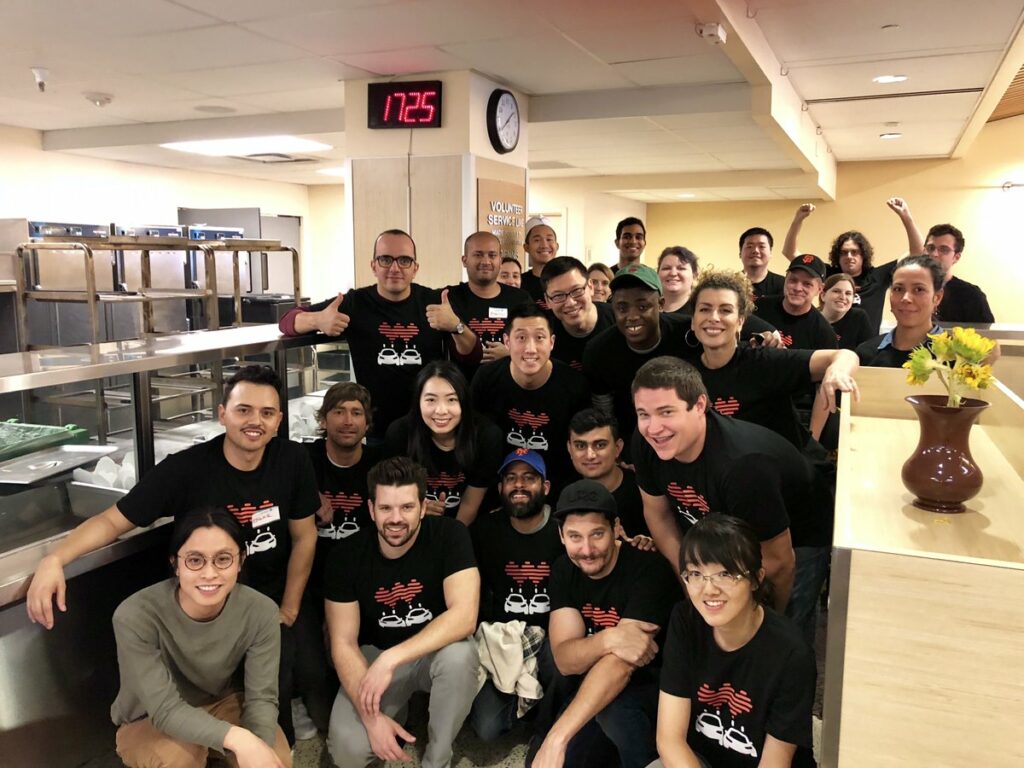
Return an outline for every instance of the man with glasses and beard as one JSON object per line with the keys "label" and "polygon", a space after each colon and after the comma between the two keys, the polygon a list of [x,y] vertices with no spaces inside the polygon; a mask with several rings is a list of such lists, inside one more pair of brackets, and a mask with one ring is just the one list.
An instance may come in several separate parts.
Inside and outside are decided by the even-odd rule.
{"label": "man with glasses and beard", "polygon": [[408,411],[414,380],[421,367],[434,360],[445,359],[447,350],[460,362],[479,359],[480,349],[476,334],[456,314],[448,300],[448,292],[435,290],[413,282],[419,268],[415,244],[410,235],[401,230],[393,229],[381,233],[375,242],[371,266],[377,281],[375,285],[358,288],[312,306],[293,309],[280,320],[279,329],[287,336],[316,332],[346,339],[349,344],[355,378],[371,392],[376,411],[372,416],[371,441],[380,442],[390,423]]}
{"label": "man with glasses and beard", "polygon": [[[541,643],[547,628],[550,605],[548,582],[553,562],[564,552],[547,501],[550,488],[543,458],[534,451],[521,448],[507,455],[499,471],[498,488],[502,506],[490,514],[479,516],[470,531],[481,574],[481,620],[488,622],[523,621],[528,627],[541,628],[542,632],[524,632],[525,637],[533,640],[537,669],[536,677],[547,695],[555,671],[548,642]],[[490,741],[511,729],[515,723],[518,698],[515,691],[501,691],[493,679],[487,679],[475,701],[468,721],[483,741]]]}

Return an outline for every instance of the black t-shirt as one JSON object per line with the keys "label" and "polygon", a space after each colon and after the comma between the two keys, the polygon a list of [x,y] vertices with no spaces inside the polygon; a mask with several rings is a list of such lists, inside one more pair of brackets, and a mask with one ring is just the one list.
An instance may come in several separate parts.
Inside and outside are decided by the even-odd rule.
{"label": "black t-shirt", "polygon": [[764,296],[757,304],[757,312],[758,316],[775,326],[781,334],[783,344],[786,348],[801,349],[837,349],[838,345],[835,333],[829,323],[817,309],[813,307],[807,312],[801,315],[792,315],[783,308],[783,296]]}
{"label": "black t-shirt", "polygon": [[[885,305],[886,294],[891,284],[893,274],[895,270],[896,261],[891,261],[880,266],[864,268],[859,276],[854,277],[855,291],[854,302],[868,314],[872,334],[877,333],[880,326]],[[841,269],[828,265],[827,270],[827,276],[841,273]]]}
{"label": "black t-shirt", "polygon": [[572,474],[572,466],[566,446],[569,432],[569,422],[576,413],[591,404],[586,380],[583,375],[560,361],[552,361],[552,372],[545,384],[534,390],[527,390],[519,386],[512,377],[509,357],[483,365],[474,378],[471,387],[475,407],[497,425],[504,436],[504,453],[523,447],[535,450],[544,457],[553,487],[559,488]]}
{"label": "black t-shirt", "polygon": [[708,369],[699,358],[693,362],[700,373],[708,392],[710,406],[719,413],[763,426],[782,436],[799,449],[807,443],[808,434],[801,424],[793,405],[793,397],[801,395],[812,385],[809,367],[812,350],[752,348],[740,346],[729,363],[719,369]]}
{"label": "black t-shirt", "polygon": [[623,477],[621,483],[612,493],[616,503],[619,520],[627,536],[632,537],[638,535],[651,536],[643,512],[643,504],[635,474],[631,469],[623,469]]}
{"label": "black t-shirt", "polygon": [[480,621],[500,622],[521,620],[531,625],[547,628],[551,603],[548,589],[552,566],[564,553],[556,523],[548,509],[548,517],[541,527],[529,533],[521,533],[514,528],[507,514],[500,509],[487,514],[480,514],[469,529],[481,574],[482,588]]}
{"label": "black t-shirt", "polygon": [[555,342],[552,354],[552,359],[560,360],[576,370],[583,371],[583,360],[585,348],[590,341],[598,336],[602,331],[615,325],[614,314],[611,304],[607,303],[594,302],[598,315],[594,329],[588,335],[581,337],[573,336],[557,318],[553,322]]}
{"label": "black t-shirt", "polygon": [[446,610],[443,582],[450,575],[476,566],[468,531],[460,523],[445,517],[425,516],[417,537],[408,552],[396,559],[385,558],[381,553],[376,530],[369,529],[341,542],[330,555],[325,572],[324,595],[327,600],[340,603],[358,602],[360,613],[359,643],[386,649],[398,644],[419,632],[422,627]]}
{"label": "black t-shirt", "polygon": [[658,553],[638,550],[624,542],[618,542],[619,551],[616,563],[610,574],[600,579],[594,579],[584,574],[567,556],[555,561],[550,586],[553,612],[561,608],[573,608],[582,615],[587,636],[617,626],[623,618],[657,624],[660,629],[656,636],[659,652],[652,665],[659,666],[672,606],[683,597],[680,584],[665,558]]}
{"label": "black t-shirt", "polygon": [[549,310],[546,300],[544,288],[539,277],[533,274],[532,270],[528,269],[522,272],[521,279],[521,289],[527,293],[542,310]]}
{"label": "black t-shirt", "polygon": [[[492,299],[483,299],[474,294],[467,282],[448,287],[448,299],[457,317],[474,332],[482,345],[491,342],[501,342],[503,331],[507,321],[509,309],[533,301],[526,291],[499,283],[500,294]],[[461,361],[457,364],[470,380],[480,365],[479,361]]]}
{"label": "black t-shirt", "polygon": [[877,326],[873,328],[866,312],[858,307],[851,307],[841,319],[831,324],[839,344],[839,348],[855,351],[859,345],[876,334]]}
{"label": "black t-shirt", "polygon": [[752,283],[752,286],[756,303],[761,297],[781,294],[784,288],[785,280],[784,276],[769,271],[761,282],[756,283]]}
{"label": "black t-shirt", "polygon": [[277,437],[269,440],[259,467],[250,471],[239,470],[229,464],[224,454],[224,434],[206,442],[170,455],[158,464],[125,496],[115,505],[131,523],[140,527],[148,526],[161,517],[183,514],[204,506],[225,507],[241,524],[245,534],[247,555],[242,569],[247,584],[279,603],[283,597],[291,546],[288,522],[312,516],[320,505],[313,469],[305,449],[299,444]]}
{"label": "black t-shirt", "polygon": [[[341,337],[348,341],[356,379],[371,392],[374,412],[371,435],[382,438],[389,424],[408,410],[415,377],[422,366],[434,360],[446,359],[446,345],[450,343],[451,335],[431,329],[426,319],[426,306],[440,303],[440,291],[413,283],[409,297],[396,303],[381,297],[375,285],[352,290],[346,293],[338,311],[350,316],[350,324]],[[331,299],[310,307],[308,311],[320,311],[330,303]]]}
{"label": "black t-shirt", "polygon": [[936,317],[940,322],[947,323],[953,322],[987,324],[994,323],[995,319],[989,306],[986,295],[978,286],[954,276],[944,286],[943,297],[937,309]]}
{"label": "black t-shirt", "polygon": [[[503,457],[504,438],[500,430],[486,418],[478,417],[476,421],[476,447],[473,454],[473,462],[468,466],[459,465],[455,451],[444,451],[433,442],[429,440],[429,456],[420,462],[427,472],[427,499],[434,500],[444,499],[446,516],[453,517],[457,515],[465,489],[469,486],[488,489],[496,484],[498,470]],[[387,456],[411,456],[408,449],[409,433],[408,416],[404,416],[389,425],[383,450]]]}
{"label": "black t-shirt", "polygon": [[747,520],[762,541],[770,540],[789,528],[794,546],[824,546],[831,542],[830,510],[822,507],[816,494],[812,469],[804,457],[789,441],[762,426],[726,417],[708,408],[704,446],[696,460],[687,464],[676,460],[662,461],[639,432],[633,436],[633,455],[639,487],[651,496],[664,496],[676,513],[677,522],[684,533],[701,518],[711,513],[723,513]]}
{"label": "black t-shirt", "polygon": [[712,629],[688,601],[676,606],[672,612],[659,688],[667,694],[690,701],[689,729],[686,738],[688,745],[716,768],[755,768],[761,763],[766,735],[798,747],[792,764],[794,768],[814,766],[812,750],[812,709],[815,691],[816,671],[813,654],[793,624],[766,606],[763,623],[746,645],[732,652],[723,651],[714,640]]}
{"label": "black t-shirt", "polygon": [[327,455],[326,439],[320,439],[306,445],[314,470],[318,490],[330,501],[334,515],[332,524],[318,527],[318,535],[323,543],[332,542],[349,537],[367,526],[372,527],[368,507],[367,472],[383,457],[378,446],[363,446],[360,460],[352,466],[342,467],[335,465]]}
{"label": "black t-shirt", "polygon": [[[855,350],[862,366],[900,368],[909,358],[914,348],[903,350],[894,346],[894,330],[874,337],[864,342]],[[942,328],[935,324],[928,334],[942,333]],[[925,344],[930,347],[930,340],[926,340]]]}

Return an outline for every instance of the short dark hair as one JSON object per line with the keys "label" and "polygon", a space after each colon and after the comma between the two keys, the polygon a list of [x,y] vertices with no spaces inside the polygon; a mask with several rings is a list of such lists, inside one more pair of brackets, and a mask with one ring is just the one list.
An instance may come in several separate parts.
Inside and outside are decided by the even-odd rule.
{"label": "short dark hair", "polygon": [[727,571],[734,574],[744,573],[754,587],[753,598],[764,606],[771,603],[771,583],[758,577],[762,568],[762,557],[761,544],[753,528],[744,520],[725,514],[715,513],[703,517],[687,531],[680,548],[679,564],[683,570],[689,565],[719,564]]}
{"label": "short dark hair", "polygon": [[965,239],[961,230],[949,223],[936,224],[929,229],[925,238],[926,242],[930,238],[936,238],[947,235],[953,236],[955,241],[955,252],[962,253],[965,246]]}
{"label": "short dark hair", "polygon": [[861,252],[864,268],[871,267],[874,250],[867,238],[861,232],[854,230],[850,230],[839,235],[832,244],[829,254],[829,259],[831,266],[837,269],[841,268],[840,260],[841,250],[841,246],[848,240],[852,240],[857,245]]}
{"label": "short dark hair", "polygon": [[660,268],[663,260],[669,256],[675,256],[685,263],[690,265],[692,272],[696,275],[699,271],[697,255],[689,249],[683,246],[678,245],[665,248],[659,256],[657,262],[657,267]]}
{"label": "short dark hair", "polygon": [[372,467],[367,474],[367,486],[369,499],[375,502],[377,486],[383,486],[396,487],[413,485],[417,487],[418,498],[421,503],[425,500],[427,489],[427,478],[426,471],[418,464],[406,456],[395,456],[381,461]]}
{"label": "short dark hair", "polygon": [[533,302],[528,302],[516,305],[509,309],[506,323],[504,329],[504,334],[510,334],[511,332],[514,320],[532,318],[538,317],[543,319],[548,327],[549,333],[553,333],[553,329],[550,317]]}
{"label": "short dark hair", "polygon": [[522,265],[520,261],[516,258],[512,256],[504,256],[501,260],[501,264],[503,265],[507,263],[514,263],[519,269],[521,273],[522,270]]}
{"label": "short dark hair", "polygon": [[691,410],[701,395],[707,398],[707,391],[699,372],[692,365],[672,356],[659,356],[648,361],[638,370],[632,382],[631,393],[634,397],[638,389],[673,389],[680,399],[687,403],[687,410]]}
{"label": "short dark hair", "polygon": [[739,238],[739,249],[742,250],[746,239],[751,236],[761,235],[765,236],[768,240],[770,247],[774,247],[774,241],[773,237],[769,231],[762,227],[753,227],[744,231]]}
{"label": "short dark hair", "polygon": [[243,560],[246,554],[245,539],[245,534],[238,520],[223,507],[203,506],[176,516],[169,543],[169,556],[173,563],[171,569],[175,569],[178,552],[196,530],[209,527],[220,528],[226,532],[239,549],[239,561]]}
{"label": "short dark hair", "polygon": [[546,290],[548,281],[567,273],[574,271],[579,272],[582,278],[586,281],[588,274],[587,267],[579,260],[574,257],[568,256],[557,256],[546,263],[542,269],[540,276],[541,285]]}
{"label": "short dark hair", "polygon": [[570,420],[569,427],[570,433],[580,435],[604,427],[609,427],[614,441],[620,438],[619,423],[614,416],[599,409],[587,408],[576,413]]}
{"label": "short dark hair", "polygon": [[[468,254],[469,244],[472,239],[482,236],[493,238],[498,245],[499,253],[501,245],[500,238],[492,232],[485,230],[480,230],[469,235],[464,241],[463,254]],[[505,261],[502,258],[502,263]]]}
{"label": "short dark hair", "polygon": [[944,286],[945,276],[945,271],[941,264],[931,256],[925,255],[909,255],[900,259],[895,265],[894,272],[902,268],[916,266],[921,267],[930,273],[934,289],[936,293],[942,290]]}
{"label": "short dark hair", "polygon": [[395,228],[391,228],[383,231],[375,238],[372,257],[376,257],[376,246],[381,237],[385,235],[399,236],[403,236],[408,238],[412,244],[413,252],[413,257],[416,258],[417,254],[415,241],[409,233],[401,229]]}
{"label": "short dark hair", "polygon": [[[355,401],[360,403],[365,412],[368,430],[372,425],[372,401],[370,392],[367,388],[356,382],[349,381],[336,383],[330,387],[324,395],[321,407],[316,412],[315,416],[321,424],[325,424],[329,413],[339,404],[344,402]],[[319,430],[322,436],[326,430],[322,426]]]}
{"label": "short dark hair", "polygon": [[278,394],[280,404],[282,385],[281,379],[272,367],[265,365],[254,365],[243,366],[224,383],[221,405],[227,406],[232,390],[240,383],[245,382],[272,387]]}
{"label": "short dark hair", "polygon": [[620,239],[623,230],[626,226],[639,225],[643,231],[644,236],[646,236],[646,229],[642,220],[636,217],[627,217],[620,221],[616,226],[616,240]]}

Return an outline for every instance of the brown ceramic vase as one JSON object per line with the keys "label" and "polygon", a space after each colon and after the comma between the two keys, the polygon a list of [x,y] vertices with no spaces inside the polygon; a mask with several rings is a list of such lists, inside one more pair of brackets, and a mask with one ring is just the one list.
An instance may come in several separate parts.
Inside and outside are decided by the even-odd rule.
{"label": "brown ceramic vase", "polygon": [[904,464],[902,470],[902,480],[906,488],[915,495],[914,506],[935,512],[954,513],[965,511],[964,502],[974,497],[982,487],[983,477],[970,452],[969,439],[971,428],[988,404],[980,400],[964,398],[960,407],[948,407],[946,395],[918,395],[906,397],[918,416],[920,427],[920,437],[916,450]]}

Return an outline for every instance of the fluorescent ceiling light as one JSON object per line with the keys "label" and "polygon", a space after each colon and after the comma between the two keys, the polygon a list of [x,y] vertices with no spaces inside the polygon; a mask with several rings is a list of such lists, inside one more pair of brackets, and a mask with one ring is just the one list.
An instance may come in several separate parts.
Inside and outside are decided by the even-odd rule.
{"label": "fluorescent ceiling light", "polygon": [[879,84],[892,84],[906,81],[908,77],[904,75],[882,75],[873,78],[873,82]]}
{"label": "fluorescent ceiling light", "polygon": [[332,145],[292,136],[279,135],[272,136],[176,142],[161,144],[161,147],[178,151],[214,157],[241,157],[258,154],[279,153],[283,154],[332,150]]}
{"label": "fluorescent ceiling light", "polygon": [[696,197],[695,193],[680,193],[676,195],[676,197],[682,199],[688,199]]}
{"label": "fluorescent ceiling light", "polygon": [[345,171],[344,167],[331,167],[317,170],[317,173],[322,174],[328,176],[337,177],[341,177],[345,175]]}
{"label": "fluorescent ceiling light", "polygon": [[901,138],[903,134],[899,132],[890,132],[886,133],[879,134],[879,138],[885,140],[890,140],[897,139]]}

